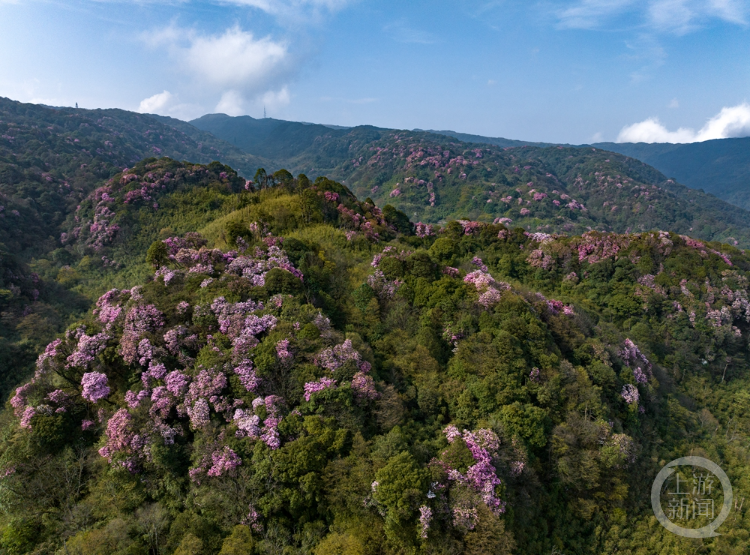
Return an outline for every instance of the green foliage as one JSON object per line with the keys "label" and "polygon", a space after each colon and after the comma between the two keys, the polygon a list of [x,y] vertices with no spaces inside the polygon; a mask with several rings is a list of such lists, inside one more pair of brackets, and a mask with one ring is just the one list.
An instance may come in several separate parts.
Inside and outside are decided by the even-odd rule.
{"label": "green foliage", "polygon": [[[480,212],[485,224],[451,221],[434,236],[416,237],[402,211],[411,213],[409,191],[390,198],[388,184],[392,176],[420,177],[423,166],[394,160],[350,167],[374,198],[395,203],[382,211],[335,181],[281,171],[259,174],[253,189],[230,168],[217,162],[204,166],[164,159],[147,159],[125,172],[113,172],[79,195],[59,225],[69,235],[64,243],[44,246],[30,265],[7,246],[0,261],[0,384],[6,393],[32,373],[34,360],[56,336],[63,342],[26,393],[20,412],[11,404],[0,417],[0,543],[7,553],[409,553],[680,553],[741,554],[747,544],[747,509],[736,510],[722,528],[723,537],[696,546],[671,537],[654,523],[647,501],[651,479],[666,461],[691,452],[715,459],[730,474],[738,500],[747,495],[748,364],[746,307],[750,258],[730,245],[700,242],[673,233],[601,234],[555,237],[489,223],[496,213]],[[448,173],[434,189],[463,214],[477,214],[481,183],[492,179],[498,190],[558,190],[587,190],[587,211],[569,212],[556,225],[581,229],[606,211],[586,181],[611,176],[600,155],[563,149],[464,152],[466,179]],[[168,370],[184,370],[194,385],[201,369],[227,377],[204,425],[196,425],[177,403],[158,419],[152,396],[163,379],[149,378],[150,355]],[[276,322],[239,358],[231,325],[245,326],[247,314],[228,324],[220,306],[251,301],[264,304],[252,314],[273,317]],[[164,326],[143,333],[153,347],[126,363],[125,312],[149,304],[164,314]],[[145,446],[142,457],[120,452],[111,463],[98,452],[108,441],[108,427],[116,410],[125,409]],[[252,410],[264,423],[278,410],[278,448],[241,431],[234,410]],[[269,244],[284,251],[258,281],[228,269],[233,258],[271,252]],[[477,471],[478,437],[486,438],[489,470],[499,481],[485,500],[466,477]],[[88,370],[106,373],[111,393],[97,404],[81,398],[81,378]],[[85,308],[114,286],[124,312],[109,325]],[[107,334],[107,346],[83,367],[68,364],[81,338]],[[355,151],[393,140],[385,131],[357,130]],[[242,463],[220,475],[206,471],[226,446]],[[617,172],[641,186],[654,176],[617,158]],[[259,384],[248,390],[235,372],[247,355]],[[178,257],[162,240],[182,235],[189,248]],[[326,160],[354,159],[336,138]],[[647,222],[651,216],[631,211],[616,226]],[[60,412],[48,395],[59,389],[69,395]],[[305,397],[306,387],[325,378],[336,382]],[[432,510],[431,523],[423,538],[420,520],[423,507]],[[357,356],[328,366],[335,348]],[[629,405],[622,394],[626,385],[637,388],[639,400]],[[93,222],[119,226],[112,236],[101,236]],[[25,406],[35,407],[29,428],[19,427]],[[179,331],[179,349],[167,343],[166,330]],[[173,443],[166,440],[158,422],[174,427]],[[628,339],[644,358],[627,359]],[[440,202],[428,209],[436,219],[446,215]],[[137,407],[125,398],[149,389]],[[537,213],[539,223],[556,221],[554,213]],[[200,257],[211,257],[212,264],[191,271]],[[666,192],[647,190],[666,203]],[[482,168],[492,160],[500,170]]]}
{"label": "green foliage", "polygon": [[161,241],[154,241],[149,248],[146,255],[146,262],[155,268],[158,268],[164,265],[168,260],[168,251],[166,245]]}
{"label": "green foliage", "polygon": [[255,548],[255,543],[252,534],[247,526],[237,525],[233,529],[230,535],[224,539],[219,555],[249,555],[253,553]]}
{"label": "green foliage", "polygon": [[387,203],[383,208],[383,215],[386,221],[391,225],[395,227],[397,231],[405,235],[411,235],[413,232],[413,225],[406,214]]}

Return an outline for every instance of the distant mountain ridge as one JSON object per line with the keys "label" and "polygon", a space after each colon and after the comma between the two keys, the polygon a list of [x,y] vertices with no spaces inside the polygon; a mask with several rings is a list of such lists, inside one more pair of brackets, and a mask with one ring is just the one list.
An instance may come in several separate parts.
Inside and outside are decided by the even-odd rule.
{"label": "distant mountain ridge", "polygon": [[730,138],[713,140],[697,143],[680,144],[658,143],[599,143],[594,146],[636,158],[656,168],[663,173],[676,179],[694,189],[701,189],[737,206],[750,209],[750,138]]}
{"label": "distant mountain ridge", "polygon": [[[503,148],[567,146],[594,147],[628,156],[649,164],[667,176],[671,177],[693,189],[700,189],[741,208],[750,209],[750,138],[725,139],[687,144],[653,143],[598,143],[591,145],[560,145],[553,143],[513,140],[500,137],[489,137],[446,130],[427,130],[415,129],[414,133],[428,133],[449,137],[465,143],[486,144]],[[194,120],[189,123],[247,152],[286,164],[324,137],[335,140],[362,126],[352,128],[270,119],[255,119],[248,116],[232,117],[222,114],[210,114]],[[389,129],[380,129],[384,131],[396,131]]]}
{"label": "distant mountain ridge", "polygon": [[311,146],[315,140],[321,137],[338,137],[347,133],[349,129],[334,129],[325,125],[294,122],[269,118],[257,119],[247,116],[230,117],[224,114],[210,114],[189,122],[192,126],[210,133],[244,151],[273,160],[286,159],[296,156]]}
{"label": "distant mountain ridge", "polygon": [[[260,166],[270,173],[283,167],[294,173],[329,177],[346,183],[360,198],[371,196],[380,206],[391,203],[416,220],[435,223],[453,218],[468,218],[489,221],[505,217],[528,229],[580,233],[589,229],[620,232],[664,229],[739,245],[750,245],[750,214],[701,192],[690,190],[635,158],[657,147],[663,155],[681,151],[685,145],[640,145],[625,159],[597,148],[549,146],[449,132],[402,131],[366,126],[336,129],[324,125],[212,114],[189,123],[171,118],[113,110],[53,109],[5,101],[1,103],[6,140],[6,171],[19,166],[12,161],[20,147],[31,148],[36,142],[65,141],[49,151],[71,153],[65,169],[48,162],[50,178],[71,184],[70,194],[64,188],[55,194],[73,197],[53,204],[66,207],[56,216],[33,215],[34,205],[24,204],[16,176],[5,180],[5,195],[16,202],[6,202],[8,210],[17,209],[29,222],[37,221],[38,232],[26,233],[6,224],[3,241],[16,253],[45,243],[50,249],[63,219],[95,183],[142,158],[167,156],[177,160],[222,161],[249,179]],[[46,171],[31,161],[29,179],[39,181]],[[37,184],[33,194],[43,199],[46,186]],[[463,140],[487,140],[484,147]]]}
{"label": "distant mountain ridge", "polygon": [[429,130],[429,132],[437,134],[444,135],[455,138],[463,142],[473,143],[488,144],[503,147],[511,147],[534,146],[539,147],[558,146],[558,143],[551,143],[524,141],[509,139],[498,137],[488,137],[477,135],[457,132],[449,130]]}
{"label": "distant mountain ridge", "polygon": [[688,189],[638,160],[590,146],[566,146],[488,138],[451,132],[403,131],[364,126],[335,130],[325,127],[277,120],[212,114],[190,123],[229,142],[233,140],[247,152],[274,160],[273,169],[283,167],[293,173],[306,173],[309,177],[326,176],[346,184],[361,198],[370,196],[380,207],[390,203],[416,220],[432,223],[458,218],[491,221],[502,217],[530,229],[548,232],[582,233],[589,229],[620,232],[662,229],[740,245],[750,245],[745,229],[750,225],[750,213],[702,192]]}

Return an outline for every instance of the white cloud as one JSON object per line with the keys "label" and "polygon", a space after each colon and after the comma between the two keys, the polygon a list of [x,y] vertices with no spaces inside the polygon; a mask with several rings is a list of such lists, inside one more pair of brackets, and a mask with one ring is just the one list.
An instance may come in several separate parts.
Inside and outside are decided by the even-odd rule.
{"label": "white cloud", "polygon": [[205,112],[200,105],[180,102],[178,96],[165,90],[163,92],[144,99],[140,103],[137,111],[141,113],[147,113],[173,117],[185,120],[189,120],[204,114]]}
{"label": "white cloud", "polygon": [[221,98],[215,109],[216,113],[224,113],[233,116],[242,115],[244,112],[244,106],[245,102],[240,93],[234,90],[229,90],[222,94]]}
{"label": "white cloud", "polygon": [[661,30],[677,32],[681,34],[689,31],[695,28],[695,20],[697,15],[693,5],[695,3],[688,0],[656,0],[651,2],[648,8],[648,19],[651,25]]}
{"label": "white cloud", "polygon": [[574,5],[557,11],[557,15],[561,28],[580,29],[592,29],[601,26],[608,19],[625,11],[632,5],[636,3],[636,0],[580,0]]}
{"label": "white cloud", "polygon": [[165,90],[161,93],[156,94],[141,101],[137,111],[143,113],[162,114],[164,110],[171,101],[174,96],[168,91]]}
{"label": "white cloud", "polygon": [[747,2],[743,0],[708,0],[709,8],[716,16],[726,21],[737,23],[743,25],[747,25],[747,18],[748,9]]}
{"label": "white cloud", "polygon": [[229,90],[223,93],[221,98],[215,109],[217,113],[224,113],[233,116],[241,115],[247,113],[249,105],[252,105],[256,110],[261,108],[265,109],[269,112],[269,116],[288,105],[291,101],[291,96],[287,86],[283,86],[282,88],[276,91],[267,91],[263,94],[255,97],[249,101],[237,90]]}
{"label": "white cloud", "polygon": [[675,98],[671,100],[667,106],[667,107],[671,109],[675,109],[679,108],[679,102],[677,98]]}
{"label": "white cloud", "polygon": [[[165,50],[170,57],[175,60],[183,75],[189,76],[193,82],[188,95],[194,97],[220,98],[216,107],[217,111],[233,115],[243,114],[249,105],[259,105],[264,101],[277,107],[288,104],[290,99],[288,84],[299,68],[299,60],[291,54],[287,43],[267,37],[258,38],[236,26],[214,35],[200,34],[194,30],[171,26],[158,31],[144,34],[141,39],[153,48]],[[156,105],[164,112],[173,100],[166,91],[143,101],[141,107]]]}
{"label": "white cloud", "polygon": [[289,56],[287,45],[282,42],[275,42],[268,37],[257,39],[250,33],[235,27],[218,36],[198,36],[193,39],[189,47],[183,51],[184,60],[191,70],[199,74],[203,79],[221,87],[241,88],[245,90],[260,90],[267,86],[268,82],[283,71]]}
{"label": "white cloud", "polygon": [[702,26],[712,19],[717,19],[730,23],[747,26],[748,0],[576,0],[571,6],[568,1],[566,6],[553,10],[560,27],[572,29],[593,29],[600,28],[622,16],[634,16],[641,21],[638,26],[660,32],[669,32],[679,34],[685,34]]}
{"label": "white cloud", "polygon": [[674,143],[685,143],[700,142],[715,139],[750,136],[750,104],[744,103],[733,107],[726,107],[713,117],[698,131],[688,128],[680,128],[675,131],[670,131],[655,117],[623,128],[617,138],[617,142]]}
{"label": "white cloud", "polygon": [[280,18],[280,19],[309,24],[312,21],[318,21],[324,16],[340,10],[351,4],[353,0],[224,0],[225,3],[255,8]]}

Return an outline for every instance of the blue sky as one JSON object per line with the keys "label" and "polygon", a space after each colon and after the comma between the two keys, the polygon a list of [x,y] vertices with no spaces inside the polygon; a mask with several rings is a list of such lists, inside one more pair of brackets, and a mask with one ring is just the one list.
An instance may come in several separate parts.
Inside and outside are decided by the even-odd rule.
{"label": "blue sky", "polygon": [[261,116],[265,105],[271,117],[343,125],[369,124],[395,128],[450,129],[463,132],[528,140],[578,143],[605,140],[689,142],[721,137],[750,135],[750,0],[220,0],[214,1],[0,0],[0,94],[17,100],[94,108],[120,107],[188,119],[215,112]]}

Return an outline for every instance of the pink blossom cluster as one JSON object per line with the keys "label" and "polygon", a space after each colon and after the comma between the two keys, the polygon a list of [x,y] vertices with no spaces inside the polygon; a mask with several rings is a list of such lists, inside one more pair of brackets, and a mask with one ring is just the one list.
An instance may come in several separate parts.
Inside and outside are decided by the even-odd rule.
{"label": "pink blossom cluster", "polygon": [[638,367],[643,367],[647,372],[651,372],[652,365],[645,355],[640,350],[636,344],[628,338],[624,341],[624,346],[619,354],[625,364],[629,367],[638,365]]}
{"label": "pink blossom cluster", "polygon": [[629,384],[625,384],[621,392],[621,395],[628,405],[637,405],[639,400],[639,392],[636,386]]}
{"label": "pink blossom cluster", "polygon": [[95,359],[95,357],[105,349],[110,338],[104,331],[93,336],[82,334],[79,339],[75,351],[67,357],[68,366],[73,367],[88,368]]}
{"label": "pink blossom cluster", "polygon": [[485,271],[481,270],[475,270],[466,275],[463,280],[466,283],[473,284],[478,291],[484,291],[491,287],[495,286],[497,283],[491,275]]}
{"label": "pink blossom cluster", "polygon": [[347,339],[341,344],[324,350],[316,356],[315,361],[317,365],[332,372],[344,365],[349,360],[355,361],[360,368],[366,363],[369,371],[369,363],[360,360],[361,358],[360,354],[353,348],[351,339]]}
{"label": "pink blossom cluster", "polygon": [[227,267],[227,272],[248,278],[254,286],[261,286],[265,285],[265,276],[270,269],[277,268],[287,271],[299,279],[303,281],[303,274],[291,264],[285,252],[279,246],[271,245],[266,252],[256,247],[253,257],[242,255],[232,260]]}
{"label": "pink blossom cluster", "polygon": [[481,258],[474,256],[471,262],[474,266],[476,266],[483,272],[488,272],[488,268],[487,267],[483,262]]}
{"label": "pink blossom cluster", "polygon": [[233,371],[238,377],[242,386],[248,391],[255,391],[259,384],[259,378],[257,378],[252,361],[245,358],[240,364],[235,367]]}
{"label": "pink blossom cluster", "polygon": [[419,508],[420,514],[419,520],[420,530],[420,536],[422,539],[426,539],[430,525],[433,515],[432,510],[427,506],[424,505]]}
{"label": "pink blossom cluster", "polygon": [[112,325],[123,313],[123,309],[120,305],[120,300],[123,293],[129,293],[128,289],[121,292],[117,289],[112,289],[100,297],[97,302],[94,314],[98,314],[98,318],[100,322],[107,325],[107,329],[110,329]]}
{"label": "pink blossom cluster", "polygon": [[148,436],[134,433],[132,417],[125,408],[118,410],[108,421],[105,434],[107,438],[106,444],[98,451],[102,457],[107,458],[110,463],[114,462],[115,457],[119,454],[125,458],[120,460],[120,464],[132,473],[137,472],[137,458],[149,458]]}
{"label": "pink blossom cluster", "polygon": [[627,463],[634,464],[636,457],[636,448],[634,440],[625,434],[613,434],[610,439],[611,443],[617,447]]}
{"label": "pink blossom cluster", "polygon": [[368,285],[374,290],[378,297],[384,300],[392,299],[398,289],[404,282],[397,280],[392,281],[387,279],[381,270],[376,270],[374,274],[368,276],[367,281]]}
{"label": "pink blossom cluster", "polygon": [[155,331],[164,325],[164,315],[153,305],[134,305],[126,314],[123,332],[120,342],[120,351],[126,363],[131,364],[136,362],[138,355],[138,346],[145,333]]}
{"label": "pink blossom cluster", "polygon": [[106,375],[98,372],[91,372],[89,373],[84,373],[81,380],[82,391],[81,395],[86,400],[95,403],[101,399],[106,398],[110,393],[110,389],[108,385],[108,379]]}
{"label": "pink blossom cluster", "polygon": [[248,350],[256,346],[259,342],[257,336],[267,331],[271,330],[276,326],[277,320],[275,316],[268,314],[259,317],[255,314],[251,314],[244,319],[241,328],[237,334],[232,333],[231,327],[228,334],[232,340],[235,357],[242,357],[246,354]]}
{"label": "pink blossom cluster", "polygon": [[[241,333],[243,329],[249,326],[257,325],[257,316],[252,313],[263,310],[264,306],[262,302],[256,302],[251,299],[243,302],[231,303],[227,302],[225,297],[221,296],[214,299],[210,306],[219,323],[219,331],[227,335],[231,338],[235,338]],[[253,330],[255,336],[269,327],[265,327],[261,330]],[[270,326],[271,322],[275,325],[275,318],[271,316],[268,320]],[[250,316],[256,316],[251,319]]]}
{"label": "pink blossom cluster", "polygon": [[453,508],[452,512],[453,514],[453,525],[458,528],[462,528],[468,530],[473,530],[478,522],[479,518],[477,509],[474,507],[471,508],[460,505]]}
{"label": "pink blossom cluster", "polygon": [[236,410],[233,416],[233,420],[238,429],[236,433],[236,437],[248,437],[254,439],[258,439],[261,434],[261,427],[262,423],[260,417],[249,410],[241,409],[236,409]]}
{"label": "pink blossom cluster", "polygon": [[120,228],[115,224],[110,223],[117,216],[109,207],[105,205],[106,201],[102,201],[96,206],[93,222],[82,225],[84,231],[88,225],[88,237],[86,240],[86,244],[98,252],[107,244],[112,242]]}
{"label": "pink blossom cluster", "polygon": [[314,394],[322,391],[328,389],[334,389],[336,386],[336,380],[326,377],[324,377],[319,380],[315,382],[308,382],[304,384],[304,396],[305,400],[309,402],[311,398]]}
{"label": "pink blossom cluster", "polygon": [[432,224],[425,224],[419,221],[416,225],[416,233],[417,237],[422,238],[431,236],[435,235]]}
{"label": "pink blossom cluster", "polygon": [[359,371],[352,378],[351,386],[354,391],[357,398],[364,400],[372,400],[376,399],[380,396],[375,388],[374,379],[368,375],[363,371]]}
{"label": "pink blossom cluster", "polygon": [[729,256],[719,251],[714,250],[706,247],[705,244],[700,241],[694,239],[687,236],[681,235],[681,237],[687,246],[695,249],[700,251],[702,257],[706,257],[708,254],[708,252],[712,253],[720,257],[729,267],[734,266],[733,265]]}
{"label": "pink blossom cluster", "polygon": [[457,220],[462,227],[465,235],[475,235],[486,225],[481,222],[465,220]]}
{"label": "pink blossom cluster", "polygon": [[[480,269],[467,274],[464,278],[464,282],[473,284],[480,293],[478,302],[487,309],[501,301],[503,291],[510,290],[510,284],[495,281],[489,273]],[[482,267],[487,267],[482,264]]]}
{"label": "pink blossom cluster", "polygon": [[579,261],[586,261],[590,264],[594,264],[600,261],[612,258],[616,259],[620,250],[628,248],[630,241],[627,237],[623,237],[612,234],[607,235],[594,232],[587,232],[582,235],[577,248],[578,251]]}
{"label": "pink blossom cluster", "polygon": [[242,464],[241,460],[232,449],[226,446],[220,451],[215,451],[211,456],[212,465],[207,472],[207,476],[217,477],[233,470]]}
{"label": "pink blossom cluster", "polygon": [[342,204],[338,204],[337,211],[339,212],[342,225],[345,228],[354,231],[362,231],[367,239],[376,242],[380,239],[379,234],[376,230],[376,226],[387,227],[387,223],[384,218],[381,210],[373,205],[366,205],[369,212],[373,217],[369,220],[364,216],[347,207]]}
{"label": "pink blossom cluster", "polygon": [[548,300],[546,301],[549,312],[555,315],[559,314],[561,312],[566,315],[575,315],[573,307],[569,305],[566,305],[560,301],[556,300]]}
{"label": "pink blossom cluster", "polygon": [[210,477],[218,477],[231,472],[242,464],[241,458],[228,446],[224,446],[223,448],[216,450],[209,456],[204,456],[199,465],[189,470],[188,474],[193,481],[199,484],[201,483],[201,477],[204,473]]}
{"label": "pink blossom cluster", "polygon": [[544,248],[540,248],[538,249],[534,249],[529,255],[526,260],[532,267],[541,268],[545,270],[550,270],[555,267],[556,259],[552,254],[546,252]]}
{"label": "pink blossom cluster", "polygon": [[482,429],[472,432],[465,430],[461,434],[455,426],[450,425],[443,430],[448,442],[452,443],[460,438],[465,442],[471,453],[475,463],[469,467],[464,475],[455,470],[449,470],[449,479],[468,485],[479,495],[482,501],[496,514],[502,514],[505,510],[505,504],[495,495],[495,488],[502,483],[496,474],[496,470],[492,463],[492,458],[499,447],[499,439],[493,431],[486,429]]}
{"label": "pink blossom cluster", "polygon": [[293,358],[292,354],[289,350],[289,343],[290,343],[288,339],[284,339],[277,342],[276,347],[276,352],[278,357],[283,360],[289,360]]}

